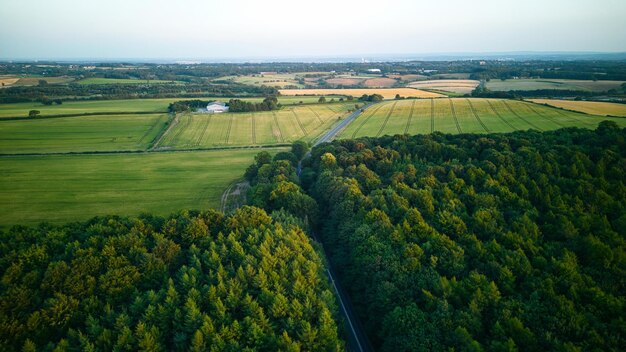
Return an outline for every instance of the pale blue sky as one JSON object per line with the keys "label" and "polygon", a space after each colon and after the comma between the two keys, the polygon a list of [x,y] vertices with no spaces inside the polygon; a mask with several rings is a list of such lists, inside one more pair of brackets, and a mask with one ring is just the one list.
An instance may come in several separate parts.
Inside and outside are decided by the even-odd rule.
{"label": "pale blue sky", "polygon": [[443,1],[401,0],[390,1],[350,0],[221,0],[0,0],[0,58],[199,58],[337,56],[368,54],[392,54],[466,52],[538,51],[626,51],[626,0],[447,0]]}

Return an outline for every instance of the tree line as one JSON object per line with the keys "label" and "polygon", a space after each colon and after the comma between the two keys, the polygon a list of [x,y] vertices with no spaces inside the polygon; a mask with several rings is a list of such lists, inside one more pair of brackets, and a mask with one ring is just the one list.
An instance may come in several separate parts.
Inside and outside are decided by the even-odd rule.
{"label": "tree line", "polygon": [[230,82],[226,84],[216,84],[210,83],[192,84],[97,84],[85,85],[74,83],[64,85],[58,84],[50,84],[42,86],[24,86],[6,87],[0,90],[0,103],[39,102],[46,104],[51,101],[86,100],[132,99],[145,98],[190,98],[210,96],[219,97],[246,96],[270,96],[279,94],[275,88],[254,86]]}
{"label": "tree line", "polygon": [[270,97],[266,97],[262,102],[255,102],[243,101],[239,99],[233,99],[229,100],[228,104],[229,108],[229,112],[245,112],[268,111],[275,110],[281,107],[275,95]]}

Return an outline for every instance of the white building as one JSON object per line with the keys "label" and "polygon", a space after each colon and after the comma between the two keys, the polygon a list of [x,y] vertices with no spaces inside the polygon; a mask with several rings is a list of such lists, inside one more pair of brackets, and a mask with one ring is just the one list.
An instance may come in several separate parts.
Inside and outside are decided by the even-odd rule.
{"label": "white building", "polygon": [[220,113],[227,112],[229,108],[225,103],[218,101],[214,101],[216,102],[209,103],[207,106],[207,112],[210,113]]}
{"label": "white building", "polygon": [[381,73],[381,70],[379,69],[368,69],[367,72],[372,73]]}

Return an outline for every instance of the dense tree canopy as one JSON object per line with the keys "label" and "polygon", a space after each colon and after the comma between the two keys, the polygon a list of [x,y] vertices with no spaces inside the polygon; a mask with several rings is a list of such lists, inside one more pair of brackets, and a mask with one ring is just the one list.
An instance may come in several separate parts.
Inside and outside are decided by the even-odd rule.
{"label": "dense tree canopy", "polygon": [[244,112],[267,111],[274,110],[280,108],[280,104],[275,96],[270,97],[266,97],[262,102],[253,102],[243,101],[239,99],[231,99],[228,104],[230,112]]}
{"label": "dense tree canopy", "polygon": [[333,317],[335,302],[324,275],[322,261],[298,225],[299,220],[284,212],[277,212],[274,220],[259,208],[244,207],[228,218],[217,212],[196,213],[182,212],[166,219],[148,216],[137,218],[108,217],[62,226],[41,225],[37,228],[15,227],[0,234],[0,350],[51,351],[224,351],[283,350],[335,351],[343,349]]}
{"label": "dense tree canopy", "polygon": [[384,351],[593,351],[620,351],[626,344],[626,131],[604,121],[595,131],[574,128],[542,133],[535,131],[485,135],[446,135],[440,134],[337,141],[314,148],[309,164],[301,173],[310,175],[303,184],[318,202],[324,243],[375,346]]}

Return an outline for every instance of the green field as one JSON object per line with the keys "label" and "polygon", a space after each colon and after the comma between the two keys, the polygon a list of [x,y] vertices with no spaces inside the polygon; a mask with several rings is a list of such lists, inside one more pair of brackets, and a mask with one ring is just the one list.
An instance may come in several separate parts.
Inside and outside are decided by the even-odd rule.
{"label": "green field", "polygon": [[76,82],[83,85],[96,84],[156,84],[179,83],[183,83],[179,81],[161,80],[156,80],[134,79],[124,79],[102,78],[87,78]]}
{"label": "green field", "polygon": [[578,80],[556,79],[510,79],[503,81],[494,79],[486,83],[486,87],[490,90],[497,91],[526,90],[554,89],[559,90],[575,90],[600,92],[619,88],[625,82],[621,81],[608,81],[600,80],[596,81],[590,80]]}
{"label": "green field", "polygon": [[70,117],[30,120],[12,120],[0,122],[0,154],[49,153],[78,152],[134,150],[145,150],[165,126],[168,119],[168,114],[143,114],[139,115],[114,115]]}
{"label": "green field", "polygon": [[[166,112],[169,104],[176,101],[183,100],[192,98],[165,98],[161,99],[145,99],[111,100],[73,101],[64,102],[62,105],[51,105],[47,106],[40,103],[26,103],[0,104],[0,118],[13,117],[27,117],[30,110],[39,110],[42,115],[81,114],[82,113],[105,113],[128,112]],[[314,96],[278,96],[279,103],[286,105],[298,104],[302,102],[306,104],[316,103],[320,97]],[[227,97],[205,97],[197,99],[208,100],[219,100],[227,102],[231,98]],[[264,97],[252,97],[250,98],[236,98],[247,101],[261,102]],[[336,96],[326,96],[327,102],[331,99],[337,100]]]}
{"label": "green field", "polygon": [[350,109],[354,108],[354,103],[338,103],[334,104],[322,104],[287,107],[279,110],[263,112],[244,113],[208,114],[191,114],[179,115],[158,146],[159,149],[190,148],[200,148],[228,146],[262,145],[292,142],[298,140],[312,141],[329,129]]}
{"label": "green field", "polygon": [[602,117],[567,111],[521,101],[494,99],[468,99],[455,98],[451,99],[434,99],[406,100],[381,103],[371,107],[358,117],[340,133],[340,138],[351,138],[365,136],[375,136],[401,134],[405,133],[412,134],[430,133],[436,131],[447,133],[472,133],[507,132],[532,129],[541,130],[552,130],[564,127],[578,127],[595,128],[599,122],[609,119],[615,121],[621,126],[626,126],[626,119]]}
{"label": "green field", "polygon": [[[13,224],[34,224],[43,220],[58,223],[86,219],[98,215],[117,214],[126,216],[137,215],[142,212],[165,215],[183,208],[204,209],[219,207],[221,193],[229,184],[243,175],[245,168],[251,164],[258,149],[241,149],[236,150],[131,154],[27,156],[15,157],[0,157],[0,199],[0,226],[9,226]],[[263,149],[274,153],[280,149]]]}
{"label": "green field", "polygon": [[[20,223],[31,224],[41,221],[61,222],[88,218],[95,215],[114,214],[134,215],[144,211],[163,215],[182,208],[202,208],[217,207],[222,193],[228,184],[241,177],[259,149],[253,148],[184,152],[115,153],[122,151],[147,150],[161,131],[168,131],[159,142],[157,150],[223,147],[239,147],[287,143],[297,140],[313,141],[354,107],[354,102],[330,104],[312,104],[300,106],[286,106],[277,111],[250,113],[202,114],[182,114],[170,125],[166,125],[169,115],[162,113],[66,117],[45,119],[0,121],[0,154],[84,153],[73,155],[0,156],[0,193],[3,201],[0,207],[0,226]],[[547,130],[570,126],[594,127],[602,120],[611,119],[626,127],[626,119],[593,116],[515,100],[443,98],[389,101],[372,106],[343,130],[340,138],[406,133],[413,134],[435,131],[455,133],[505,132],[530,129]],[[153,99],[70,103],[52,107],[79,113],[89,109],[108,111],[135,109],[159,109],[165,107],[171,99]],[[114,153],[104,154],[83,154],[96,151]]]}

